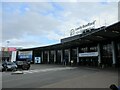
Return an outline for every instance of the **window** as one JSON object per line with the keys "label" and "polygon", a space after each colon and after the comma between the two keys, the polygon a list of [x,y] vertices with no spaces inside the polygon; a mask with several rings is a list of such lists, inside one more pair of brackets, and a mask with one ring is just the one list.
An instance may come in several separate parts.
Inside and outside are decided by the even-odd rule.
{"label": "window", "polygon": [[96,52],[97,51],[97,47],[95,45],[94,47],[90,47],[90,52]]}
{"label": "window", "polygon": [[83,52],[81,53],[88,52],[88,47],[84,47],[83,49],[82,47],[80,51]]}

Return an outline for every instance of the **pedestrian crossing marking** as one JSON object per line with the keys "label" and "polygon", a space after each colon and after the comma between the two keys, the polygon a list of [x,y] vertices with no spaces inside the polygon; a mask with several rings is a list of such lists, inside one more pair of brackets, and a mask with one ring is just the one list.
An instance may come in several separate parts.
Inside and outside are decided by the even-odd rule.
{"label": "pedestrian crossing marking", "polygon": [[75,69],[77,67],[61,67],[63,68],[59,67],[61,68],[53,68],[41,69],[30,70],[26,70],[22,71],[24,75],[25,74],[34,73],[42,72],[55,71],[64,70]]}

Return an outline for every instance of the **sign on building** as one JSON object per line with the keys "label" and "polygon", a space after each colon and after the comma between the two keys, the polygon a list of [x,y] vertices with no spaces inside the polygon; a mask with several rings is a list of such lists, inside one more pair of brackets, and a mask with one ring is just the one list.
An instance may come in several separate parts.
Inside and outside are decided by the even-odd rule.
{"label": "sign on building", "polygon": [[79,26],[78,28],[72,29],[70,31],[70,36],[72,36],[77,35],[82,33],[82,31],[86,30],[90,30],[95,28],[95,24],[96,20],[95,20],[92,22],[88,23],[84,25]]}
{"label": "sign on building", "polygon": [[98,52],[88,52],[84,53],[79,53],[79,57],[93,57],[98,56]]}
{"label": "sign on building", "polygon": [[18,51],[18,58],[21,59],[28,59],[32,60],[32,51]]}

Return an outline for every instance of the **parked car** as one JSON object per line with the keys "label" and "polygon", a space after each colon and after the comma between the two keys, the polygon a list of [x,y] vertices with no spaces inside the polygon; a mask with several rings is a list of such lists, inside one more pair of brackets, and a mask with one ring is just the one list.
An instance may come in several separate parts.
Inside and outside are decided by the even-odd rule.
{"label": "parked car", "polygon": [[18,69],[29,70],[30,68],[30,62],[26,61],[17,61],[15,62],[18,67]]}
{"label": "parked car", "polygon": [[13,62],[3,62],[2,65],[3,66],[2,71],[6,71],[10,70],[15,71],[17,70],[17,65]]}

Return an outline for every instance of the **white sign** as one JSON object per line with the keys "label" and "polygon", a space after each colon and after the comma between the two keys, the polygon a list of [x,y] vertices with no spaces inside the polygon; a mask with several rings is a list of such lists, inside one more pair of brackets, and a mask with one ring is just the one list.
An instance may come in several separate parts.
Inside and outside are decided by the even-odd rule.
{"label": "white sign", "polygon": [[41,57],[35,57],[35,63],[41,63]]}
{"label": "white sign", "polygon": [[88,30],[95,28],[95,24],[96,20],[94,20],[94,21],[85,25],[79,26],[78,28],[72,29],[71,28],[70,35],[70,36],[77,35],[77,34],[81,34],[81,32],[87,29]]}
{"label": "white sign", "polygon": [[16,51],[12,51],[11,62],[16,61],[16,56],[17,52]]}
{"label": "white sign", "polygon": [[86,53],[79,53],[79,57],[92,57],[95,56],[93,57],[98,56],[98,52],[88,52]]}

